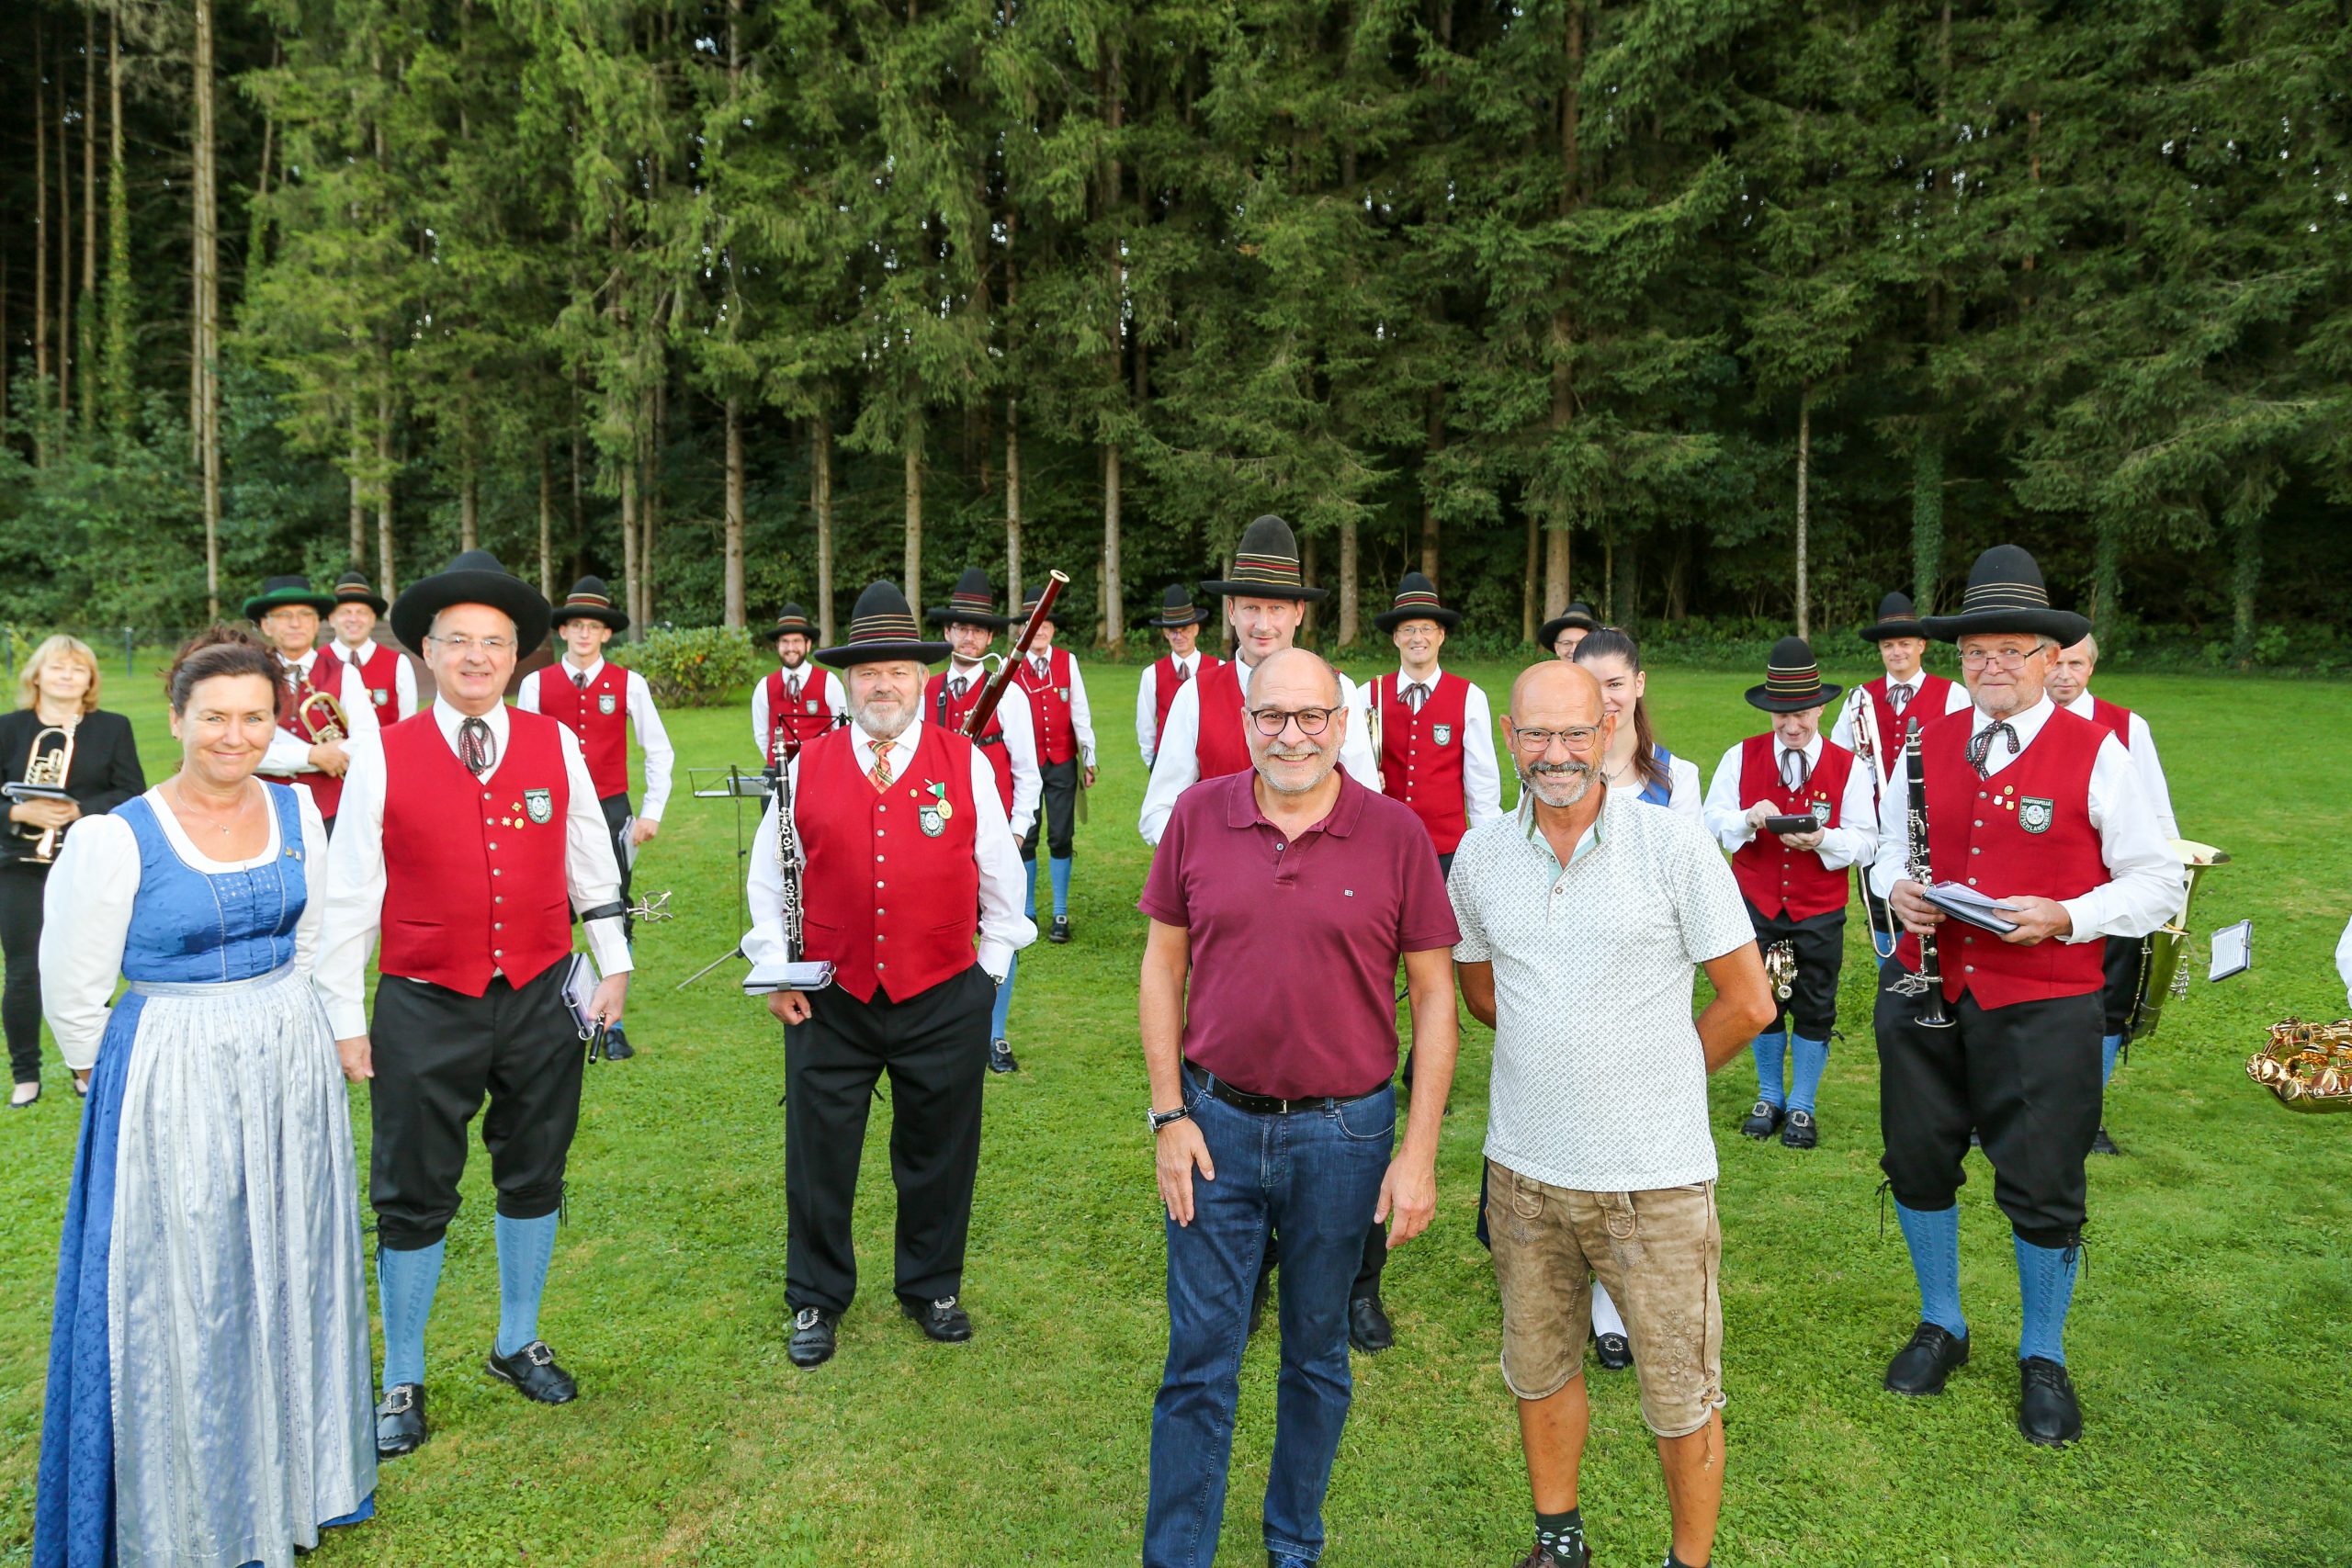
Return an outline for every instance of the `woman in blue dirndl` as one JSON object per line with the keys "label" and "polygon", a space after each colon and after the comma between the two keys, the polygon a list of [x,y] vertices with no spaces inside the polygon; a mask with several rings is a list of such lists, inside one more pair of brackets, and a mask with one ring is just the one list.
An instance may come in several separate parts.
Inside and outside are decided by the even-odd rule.
{"label": "woman in blue dirndl", "polygon": [[[376,1467],[356,1174],[344,1078],[309,973],[320,917],[325,833],[309,793],[253,779],[276,722],[276,682],[264,650],[243,633],[218,627],[184,648],[170,677],[174,730],[184,750],[177,776],[71,833],[48,885],[41,954],[45,1010],[65,1061],[93,1072],[63,1226],[35,1514],[35,1568],[285,1567],[326,1528],[371,1517]],[[118,972],[130,987],[110,1008]]]}

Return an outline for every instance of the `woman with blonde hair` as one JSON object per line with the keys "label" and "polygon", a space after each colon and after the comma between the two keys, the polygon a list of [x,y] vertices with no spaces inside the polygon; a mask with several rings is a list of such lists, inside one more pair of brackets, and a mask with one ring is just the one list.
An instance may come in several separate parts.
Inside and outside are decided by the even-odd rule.
{"label": "woman with blonde hair", "polygon": [[[28,1109],[40,1097],[40,988],[38,959],[47,874],[68,829],[81,818],[104,815],[145,788],[130,724],[122,715],[99,709],[100,672],[93,649],[78,639],[60,633],[36,647],[19,674],[17,710],[0,716],[0,783],[20,786],[36,757],[51,758],[71,747],[61,792],[6,796],[6,830],[0,833],[0,953],[5,953],[6,985],[0,987],[0,1010],[15,1081],[10,1109]],[[87,1076],[75,1074],[77,1091]]]}

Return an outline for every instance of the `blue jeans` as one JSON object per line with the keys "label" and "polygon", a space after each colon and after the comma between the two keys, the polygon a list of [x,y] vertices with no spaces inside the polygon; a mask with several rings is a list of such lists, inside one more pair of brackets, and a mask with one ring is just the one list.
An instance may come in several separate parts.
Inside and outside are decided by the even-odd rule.
{"label": "blue jeans", "polygon": [[1170,1348],[1152,1417],[1149,1492],[1142,1558],[1146,1568],[1195,1568],[1214,1562],[1220,1530],[1250,1300],[1271,1232],[1281,1235],[1280,1358],[1274,1442],[1262,1514],[1267,1550],[1316,1560],[1325,1539],[1319,1513],[1351,1397],[1346,1306],[1392,1150],[1396,1106],[1392,1087],[1337,1109],[1272,1116],[1249,1113],[1210,1097],[1187,1077],[1185,1096],[1217,1174],[1214,1182],[1193,1178],[1194,1218],[1188,1227],[1167,1222]]}

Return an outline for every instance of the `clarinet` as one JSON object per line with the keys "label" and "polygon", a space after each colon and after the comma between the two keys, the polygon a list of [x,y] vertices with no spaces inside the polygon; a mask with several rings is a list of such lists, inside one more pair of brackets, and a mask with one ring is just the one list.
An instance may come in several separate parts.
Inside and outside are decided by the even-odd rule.
{"label": "clarinet", "polygon": [[773,773],[773,790],[777,816],[776,852],[782,892],[782,920],[786,963],[798,963],[802,958],[804,928],[803,883],[806,863],[805,853],[792,827],[792,764],[799,747],[782,725],[778,725]]}
{"label": "clarinet", "polygon": [[[1931,879],[1928,836],[1928,819],[1919,721],[1914,716],[1907,721],[1905,751],[1908,772],[1907,852],[1906,875],[1924,887]],[[1952,1021],[1945,1010],[1937,940],[1931,933],[1919,936],[1920,967],[1917,975],[1905,975],[1887,989],[1893,994],[1926,998],[1914,1022],[1924,1028],[1939,1029],[1951,1027]]]}

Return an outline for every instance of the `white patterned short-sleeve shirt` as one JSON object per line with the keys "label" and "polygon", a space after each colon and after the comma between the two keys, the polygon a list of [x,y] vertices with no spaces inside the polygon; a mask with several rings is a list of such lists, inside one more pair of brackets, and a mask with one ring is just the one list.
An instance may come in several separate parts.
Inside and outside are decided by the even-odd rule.
{"label": "white patterned short-sleeve shirt", "polygon": [[1585,1191],[1643,1191],[1713,1179],[1718,1167],[1707,1119],[1706,1068],[1692,1010],[1696,968],[1753,942],[1753,930],[1727,862],[1701,826],[1679,813],[1645,808],[1635,797],[1611,791],[1587,843],[1565,869],[1529,817],[1530,807],[1472,829],[1458,848],[1448,884],[1462,934],[1456,960],[1493,964],[1497,1018],[1486,1155],[1513,1171],[1558,1187]]}

